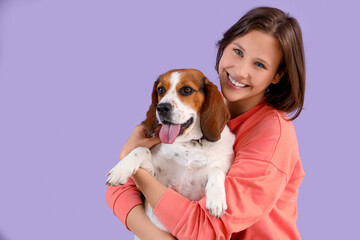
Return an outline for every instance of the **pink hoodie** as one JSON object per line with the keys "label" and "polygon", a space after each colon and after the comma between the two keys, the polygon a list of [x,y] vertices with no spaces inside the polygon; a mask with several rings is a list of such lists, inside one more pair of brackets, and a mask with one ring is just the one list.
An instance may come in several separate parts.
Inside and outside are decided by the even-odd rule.
{"label": "pink hoodie", "polygon": [[[296,225],[297,215],[297,204],[298,188],[305,175],[301,164],[296,136],[292,122],[287,120],[286,114],[276,110],[262,102],[249,111],[228,122],[229,129],[237,136],[234,146],[235,160],[225,180],[225,185],[228,209],[224,215],[217,219],[210,215],[206,208],[206,197],[196,202],[187,199],[170,188],[160,200],[154,210],[155,215],[174,236],[181,240],[186,239],[242,239],[246,240],[255,239],[301,239]],[[106,198],[108,204],[118,218],[125,224],[127,215],[132,208],[141,203],[140,194],[133,181],[129,180],[126,185],[117,187],[108,187]]]}

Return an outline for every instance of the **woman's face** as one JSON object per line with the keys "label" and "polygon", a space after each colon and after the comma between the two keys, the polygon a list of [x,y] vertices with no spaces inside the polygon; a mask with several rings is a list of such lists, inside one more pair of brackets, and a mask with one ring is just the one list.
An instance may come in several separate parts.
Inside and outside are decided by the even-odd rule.
{"label": "woman's face", "polygon": [[276,84],[282,76],[276,72],[281,61],[282,57],[282,52],[278,41],[272,36],[258,30],[253,30],[244,35],[236,38],[225,48],[219,63],[219,75],[222,92],[228,103],[229,104],[236,104],[246,112],[256,105],[263,99],[266,89],[271,83]]}

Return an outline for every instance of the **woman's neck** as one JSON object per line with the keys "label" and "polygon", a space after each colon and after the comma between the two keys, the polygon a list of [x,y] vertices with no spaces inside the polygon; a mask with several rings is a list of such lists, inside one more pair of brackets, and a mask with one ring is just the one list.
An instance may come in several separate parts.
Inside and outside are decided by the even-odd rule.
{"label": "woman's neck", "polygon": [[237,100],[239,101],[230,102],[225,99],[226,104],[229,109],[231,115],[231,119],[233,119],[247,112],[256,106],[263,100],[264,96],[261,96],[261,99],[260,97],[256,98],[246,99]]}

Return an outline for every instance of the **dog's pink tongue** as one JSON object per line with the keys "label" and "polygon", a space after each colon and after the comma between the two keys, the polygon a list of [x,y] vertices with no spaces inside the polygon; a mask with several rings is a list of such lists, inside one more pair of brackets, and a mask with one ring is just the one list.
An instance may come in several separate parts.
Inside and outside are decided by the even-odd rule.
{"label": "dog's pink tongue", "polygon": [[172,144],[175,140],[178,135],[179,134],[181,125],[177,124],[163,124],[160,130],[159,136],[162,143],[168,144]]}

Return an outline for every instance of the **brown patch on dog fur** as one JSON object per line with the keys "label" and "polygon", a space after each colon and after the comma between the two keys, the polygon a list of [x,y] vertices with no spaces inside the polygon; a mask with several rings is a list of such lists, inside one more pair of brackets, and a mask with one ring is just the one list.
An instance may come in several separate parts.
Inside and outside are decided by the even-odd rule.
{"label": "brown patch on dog fur", "polygon": [[160,81],[160,77],[154,84],[153,86],[152,97],[152,102],[146,114],[146,119],[141,123],[146,129],[148,137],[149,136],[151,135],[158,125],[158,121],[156,115],[156,107],[158,103],[157,88],[158,85]]}
{"label": "brown patch on dog fur", "polygon": [[162,97],[158,96],[158,102],[160,102],[163,97],[166,96],[167,93],[171,86],[170,82],[171,74],[173,72],[169,72],[162,74],[159,78],[159,84],[157,85],[157,89],[162,86],[163,87],[165,88],[165,93]]}
{"label": "brown patch on dog fur", "polygon": [[[172,70],[163,74],[159,78],[159,82],[156,87],[154,85],[154,90],[156,93],[158,88],[162,86],[164,87],[166,92],[162,97],[158,96],[158,102],[160,102],[163,97],[167,94],[171,86],[170,80],[172,73],[177,72],[180,74],[180,80],[176,87],[177,93],[180,100],[186,105],[192,108],[199,114],[201,110],[201,107],[203,103],[205,98],[204,94],[202,90],[203,78],[205,77],[201,71],[194,69],[175,69],[177,70]],[[179,93],[179,90],[185,86],[189,86],[195,90],[195,92],[188,96],[184,96]],[[175,107],[177,106],[172,106]]]}
{"label": "brown patch on dog fur", "polygon": [[212,83],[206,78],[204,78],[204,90],[206,98],[202,107],[200,119],[200,123],[201,129],[205,139],[212,142],[220,139],[221,132],[230,118],[230,114],[228,109],[225,103],[223,98],[217,88],[217,86]]}
{"label": "brown patch on dog fur", "polygon": [[[202,72],[199,71],[194,69],[188,69],[184,71],[181,70],[179,71],[180,75],[180,80],[177,85],[176,87],[178,94],[179,99],[186,105],[193,109],[199,114],[205,98],[205,96],[202,89],[203,81],[202,79],[205,77]],[[182,95],[179,93],[180,89],[185,86],[188,86],[195,90],[191,95],[186,96]]]}
{"label": "brown patch on dog fur", "polygon": [[170,77],[172,72],[174,72],[175,71],[170,71],[168,72],[163,74],[159,76],[159,78],[155,82],[153,86],[152,97],[152,102],[146,114],[146,118],[141,124],[145,127],[147,131],[147,135],[150,136],[154,131],[158,125],[158,121],[156,115],[156,109],[158,102],[163,98],[158,96],[158,88],[162,85],[165,89],[165,93],[163,97],[166,95],[167,91],[170,87]]}

